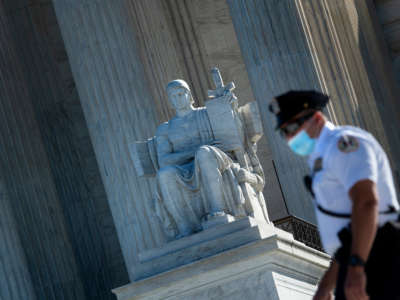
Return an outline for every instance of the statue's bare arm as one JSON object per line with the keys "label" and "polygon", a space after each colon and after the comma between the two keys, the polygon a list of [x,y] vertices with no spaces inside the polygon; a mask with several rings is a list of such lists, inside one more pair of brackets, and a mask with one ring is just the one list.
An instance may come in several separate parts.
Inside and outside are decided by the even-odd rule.
{"label": "statue's bare arm", "polygon": [[195,152],[195,148],[184,151],[177,152],[173,152],[172,146],[168,137],[168,127],[167,123],[163,123],[165,124],[160,125],[157,131],[157,139],[156,137],[158,159],[160,168],[168,166],[177,165],[181,165],[186,163],[194,158]]}

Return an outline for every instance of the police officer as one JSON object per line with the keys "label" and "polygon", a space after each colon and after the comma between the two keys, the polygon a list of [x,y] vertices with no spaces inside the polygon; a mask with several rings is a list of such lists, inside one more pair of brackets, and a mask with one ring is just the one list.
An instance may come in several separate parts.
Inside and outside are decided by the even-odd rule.
{"label": "police officer", "polygon": [[350,126],[335,126],[327,120],[322,112],[330,97],[315,91],[291,91],[273,99],[269,107],[270,111],[274,113],[277,119],[277,128],[286,140],[289,147],[298,155],[307,156],[312,175],[305,180],[315,198],[316,215],[322,243],[326,252],[334,257],[332,263],[320,282],[314,299],[333,299],[333,292],[335,289],[336,299],[400,299],[400,287],[395,284],[400,283],[399,266],[399,230],[396,228],[399,208],[388,158],[380,145],[372,135],[362,129]]}

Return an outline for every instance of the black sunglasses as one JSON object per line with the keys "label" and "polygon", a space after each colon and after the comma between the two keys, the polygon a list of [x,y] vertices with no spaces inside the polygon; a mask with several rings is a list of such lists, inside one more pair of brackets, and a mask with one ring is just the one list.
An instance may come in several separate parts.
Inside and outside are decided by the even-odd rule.
{"label": "black sunglasses", "polygon": [[282,137],[287,137],[285,136],[291,135],[297,131],[304,123],[314,115],[315,111],[312,112],[296,119],[292,122],[291,122],[287,125],[281,128],[280,129],[279,131]]}

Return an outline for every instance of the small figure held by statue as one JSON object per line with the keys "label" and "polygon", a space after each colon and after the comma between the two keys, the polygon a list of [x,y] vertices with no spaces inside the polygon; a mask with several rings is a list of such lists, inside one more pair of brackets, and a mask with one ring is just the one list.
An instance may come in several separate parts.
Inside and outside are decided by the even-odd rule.
{"label": "small figure held by statue", "polygon": [[232,91],[234,87],[233,83],[224,86],[218,69],[214,68],[212,71],[217,90],[209,91],[209,98],[205,107],[195,108],[193,98],[188,84],[182,80],[174,80],[167,84],[168,100],[176,112],[176,116],[158,127],[155,137],[145,142],[136,142],[133,151],[133,158],[139,175],[156,175],[157,186],[154,199],[154,209],[169,239],[180,238],[208,228],[233,221],[238,218],[249,216],[269,222],[262,191],[264,186],[264,174],[256,154],[256,143],[262,135],[262,129],[256,103],[252,102],[238,109],[238,100]]}

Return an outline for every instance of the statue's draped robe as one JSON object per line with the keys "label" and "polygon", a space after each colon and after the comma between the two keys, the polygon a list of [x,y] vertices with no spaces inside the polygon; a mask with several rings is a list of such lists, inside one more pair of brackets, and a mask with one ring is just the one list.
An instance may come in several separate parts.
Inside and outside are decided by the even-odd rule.
{"label": "statue's draped robe", "polygon": [[[201,222],[203,217],[210,213],[210,206],[203,188],[208,182],[202,182],[201,170],[199,166],[198,150],[193,159],[182,165],[167,166],[159,170],[158,175],[164,173],[162,182],[158,176],[155,209],[157,215],[162,222],[168,236],[172,238],[189,234],[201,230]],[[217,164],[214,171],[219,170],[222,176],[221,186],[223,195],[224,211],[235,216],[242,216],[246,215],[243,207],[244,197],[236,177],[238,171],[240,167],[231,154],[223,152],[219,148],[212,146],[214,138],[207,112],[205,108],[197,108],[186,119],[180,118],[175,118],[163,125],[167,128],[164,132],[172,146],[173,152],[185,151],[190,147],[196,147],[196,149],[207,147],[208,152],[216,158]]]}

